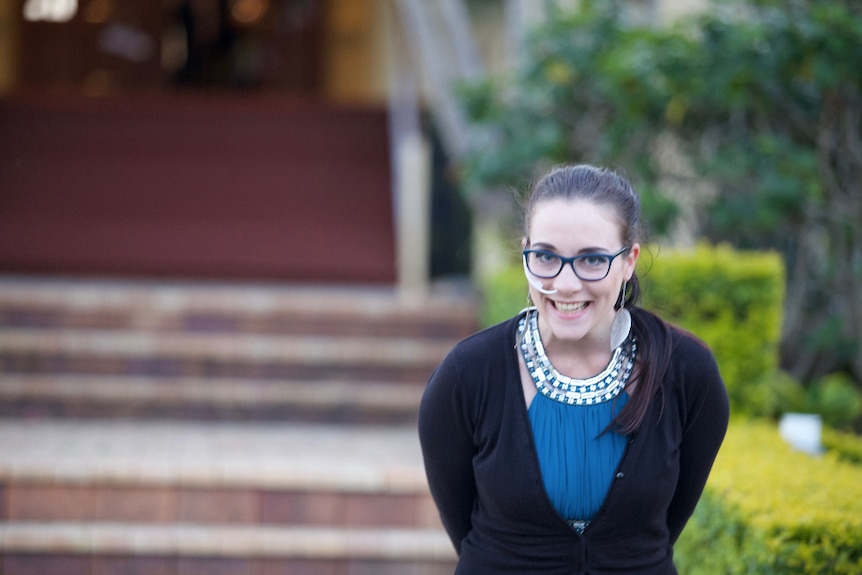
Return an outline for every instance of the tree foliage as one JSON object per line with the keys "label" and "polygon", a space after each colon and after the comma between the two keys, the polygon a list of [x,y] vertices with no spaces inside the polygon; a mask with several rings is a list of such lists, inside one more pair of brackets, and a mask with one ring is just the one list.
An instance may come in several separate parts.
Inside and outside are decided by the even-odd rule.
{"label": "tree foliage", "polygon": [[776,249],[785,255],[788,280],[782,350],[784,368],[808,381],[826,373],[843,370],[862,383],[862,118],[862,3],[857,0],[714,0],[706,12],[663,28],[638,24],[624,8],[628,3],[609,0],[582,1],[577,10],[551,7],[545,21],[530,35],[523,67],[510,77],[489,79],[463,88],[462,99],[469,118],[484,134],[463,163],[466,190],[513,186],[523,189],[537,170],[558,162],[591,162],[626,170],[642,193],[646,216],[657,233],[668,231],[687,205],[702,237],[748,249]]}

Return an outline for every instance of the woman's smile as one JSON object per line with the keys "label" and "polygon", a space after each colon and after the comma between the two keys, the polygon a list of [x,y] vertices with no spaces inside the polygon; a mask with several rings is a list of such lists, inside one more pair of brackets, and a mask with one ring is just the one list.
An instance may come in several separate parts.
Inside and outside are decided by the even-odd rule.
{"label": "woman's smile", "polygon": [[587,302],[563,302],[551,301],[552,306],[563,315],[573,315],[585,309],[591,303]]}

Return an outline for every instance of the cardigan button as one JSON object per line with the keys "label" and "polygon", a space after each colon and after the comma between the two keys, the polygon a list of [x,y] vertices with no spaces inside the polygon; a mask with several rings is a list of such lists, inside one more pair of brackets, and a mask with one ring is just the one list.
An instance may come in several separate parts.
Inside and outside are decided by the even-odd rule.
{"label": "cardigan button", "polygon": [[626,475],[622,472],[618,472],[616,475],[616,478],[619,479],[623,479],[625,476]]}

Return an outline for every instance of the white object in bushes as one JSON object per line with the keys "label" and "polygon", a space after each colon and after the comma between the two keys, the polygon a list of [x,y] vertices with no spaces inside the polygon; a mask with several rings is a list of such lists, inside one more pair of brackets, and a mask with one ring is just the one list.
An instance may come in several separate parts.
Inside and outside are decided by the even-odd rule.
{"label": "white object in bushes", "polygon": [[813,455],[820,455],[823,450],[821,444],[822,420],[819,414],[794,413],[786,413],[781,418],[779,424],[779,432],[782,438],[795,449]]}

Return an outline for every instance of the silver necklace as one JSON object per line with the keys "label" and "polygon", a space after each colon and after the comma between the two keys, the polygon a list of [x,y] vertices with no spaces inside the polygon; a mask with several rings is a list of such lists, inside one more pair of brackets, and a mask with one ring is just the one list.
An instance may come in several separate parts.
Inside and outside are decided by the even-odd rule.
{"label": "silver necklace", "polygon": [[538,327],[538,313],[531,307],[519,322],[518,331],[521,351],[525,364],[538,391],[552,400],[571,405],[592,405],[612,400],[625,388],[633,367],[637,348],[635,338],[630,335],[614,350],[610,362],[602,372],[587,379],[576,379],[561,374],[551,363],[544,349]]}

